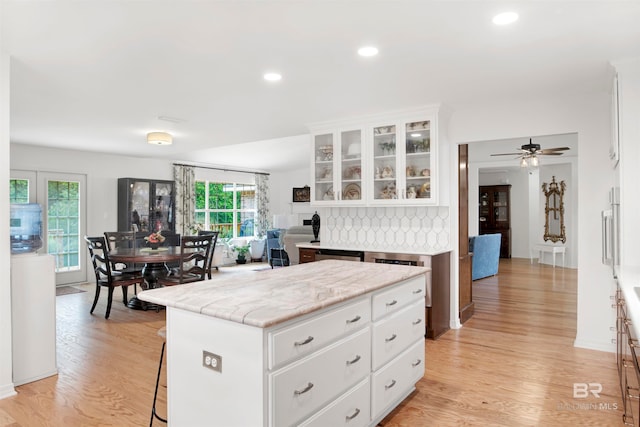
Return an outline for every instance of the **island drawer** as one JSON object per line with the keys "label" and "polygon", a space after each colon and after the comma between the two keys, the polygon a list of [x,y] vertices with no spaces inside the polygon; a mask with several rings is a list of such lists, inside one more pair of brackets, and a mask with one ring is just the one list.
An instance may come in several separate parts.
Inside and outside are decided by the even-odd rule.
{"label": "island drawer", "polygon": [[299,425],[299,427],[340,427],[338,426],[353,427],[368,426],[370,421],[370,380],[368,376],[367,378],[323,409],[304,422]]}
{"label": "island drawer", "polygon": [[332,310],[308,320],[300,322],[276,331],[270,332],[268,337],[269,357],[269,369],[273,369],[287,362],[311,353],[321,348],[335,340],[369,324],[371,316],[370,297],[365,297],[355,302]]}
{"label": "island drawer", "polygon": [[404,350],[417,340],[424,338],[424,332],[425,312],[424,305],[420,300],[387,317],[373,324],[372,341],[372,366],[374,370],[380,367]]}
{"label": "island drawer", "polygon": [[390,289],[373,295],[372,314],[374,321],[384,316],[395,312],[413,301],[420,299],[424,306],[424,302],[426,286],[426,276],[422,275],[410,279]]}
{"label": "island drawer", "polygon": [[372,375],[372,419],[374,419],[392,405],[396,403],[411,391],[412,387],[419,379],[423,377],[425,369],[425,348],[424,339],[421,339],[388,364]]}
{"label": "island drawer", "polygon": [[269,386],[271,390],[270,417],[270,426],[289,426],[309,416],[369,375],[370,371],[370,328],[365,328],[345,338],[310,356],[295,362],[269,375]]}

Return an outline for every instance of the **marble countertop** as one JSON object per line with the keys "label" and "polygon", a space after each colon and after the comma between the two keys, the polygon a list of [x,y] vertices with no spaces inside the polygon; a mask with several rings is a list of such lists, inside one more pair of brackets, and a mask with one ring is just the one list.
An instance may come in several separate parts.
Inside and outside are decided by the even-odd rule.
{"label": "marble countertop", "polygon": [[638,293],[640,290],[640,266],[636,267],[623,267],[618,270],[618,282],[623,294],[627,308],[627,316],[629,316],[631,320],[631,326],[637,338],[640,338],[640,294]]}
{"label": "marble countertop", "polygon": [[295,245],[299,248],[320,249],[345,250],[352,251],[375,252],[406,254],[425,256],[433,256],[438,255],[444,253],[450,252],[452,250],[447,248],[438,250],[431,251],[417,252],[410,252],[393,250],[381,249],[380,250],[374,249],[364,249],[361,247],[340,247],[322,244],[322,242],[318,243],[308,243],[304,242],[302,243],[298,243]]}
{"label": "marble countertop", "polygon": [[356,263],[351,261],[331,260],[324,260],[318,262],[308,263],[270,270],[243,273],[215,274],[212,280],[149,290],[138,293],[138,298],[144,301],[163,305],[262,328],[269,327],[387,286],[429,272],[431,268],[410,266],[369,263]]}

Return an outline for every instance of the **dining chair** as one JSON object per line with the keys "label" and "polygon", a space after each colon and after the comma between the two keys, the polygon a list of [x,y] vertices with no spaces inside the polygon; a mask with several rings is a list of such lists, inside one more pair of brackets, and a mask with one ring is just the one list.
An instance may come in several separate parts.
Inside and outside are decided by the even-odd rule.
{"label": "dining chair", "polygon": [[[127,231],[125,232],[104,232],[108,250],[111,251],[118,248],[135,248],[137,245],[135,232],[131,231]],[[141,273],[144,264],[127,264],[119,262],[117,263],[112,263],[112,270],[115,271],[126,274],[137,274]]]}
{"label": "dining chair", "polygon": [[212,244],[213,236],[209,235],[201,236],[183,236],[181,240],[181,255],[178,270],[164,278],[159,278],[158,283],[164,286],[169,286],[205,280],[207,269],[207,264]]}
{"label": "dining chair", "polygon": [[[212,241],[208,260],[207,261],[207,267],[206,265],[207,275],[208,279],[211,280],[212,276],[212,268],[214,268],[212,265],[215,250],[219,233],[218,231],[199,230],[198,233],[199,236],[208,236],[208,235],[212,236]],[[218,266],[215,266],[215,269],[218,270]]]}
{"label": "dining chair", "polygon": [[108,293],[107,306],[105,318],[109,318],[112,302],[114,288],[120,286],[123,294],[123,301],[126,306],[127,302],[127,286],[139,284],[142,286],[144,282],[142,275],[128,274],[113,274],[109,257],[109,253],[105,238],[103,236],[97,237],[89,237],[85,236],[84,238],[87,244],[96,279],[96,291],[93,303],[90,312],[92,314],[97,304],[100,294],[101,287],[108,287]]}

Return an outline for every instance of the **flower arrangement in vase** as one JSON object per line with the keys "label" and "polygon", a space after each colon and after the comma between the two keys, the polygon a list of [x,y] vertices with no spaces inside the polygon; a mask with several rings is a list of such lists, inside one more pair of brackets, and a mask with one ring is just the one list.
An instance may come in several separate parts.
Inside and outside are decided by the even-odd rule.
{"label": "flower arrangement in vase", "polygon": [[156,232],[152,233],[148,236],[144,237],[144,238],[147,243],[151,248],[152,249],[157,249],[160,245],[163,241],[164,243],[165,237],[161,234],[161,230]]}

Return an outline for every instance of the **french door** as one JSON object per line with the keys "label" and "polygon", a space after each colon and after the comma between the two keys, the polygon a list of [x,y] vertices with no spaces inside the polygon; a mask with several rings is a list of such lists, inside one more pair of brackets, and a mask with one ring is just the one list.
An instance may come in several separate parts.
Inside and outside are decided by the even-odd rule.
{"label": "french door", "polygon": [[43,251],[54,256],[56,269],[56,285],[86,282],[87,278],[86,252],[83,237],[86,233],[86,175],[45,172],[38,172],[37,202],[41,204],[43,212],[43,236],[44,244]]}

